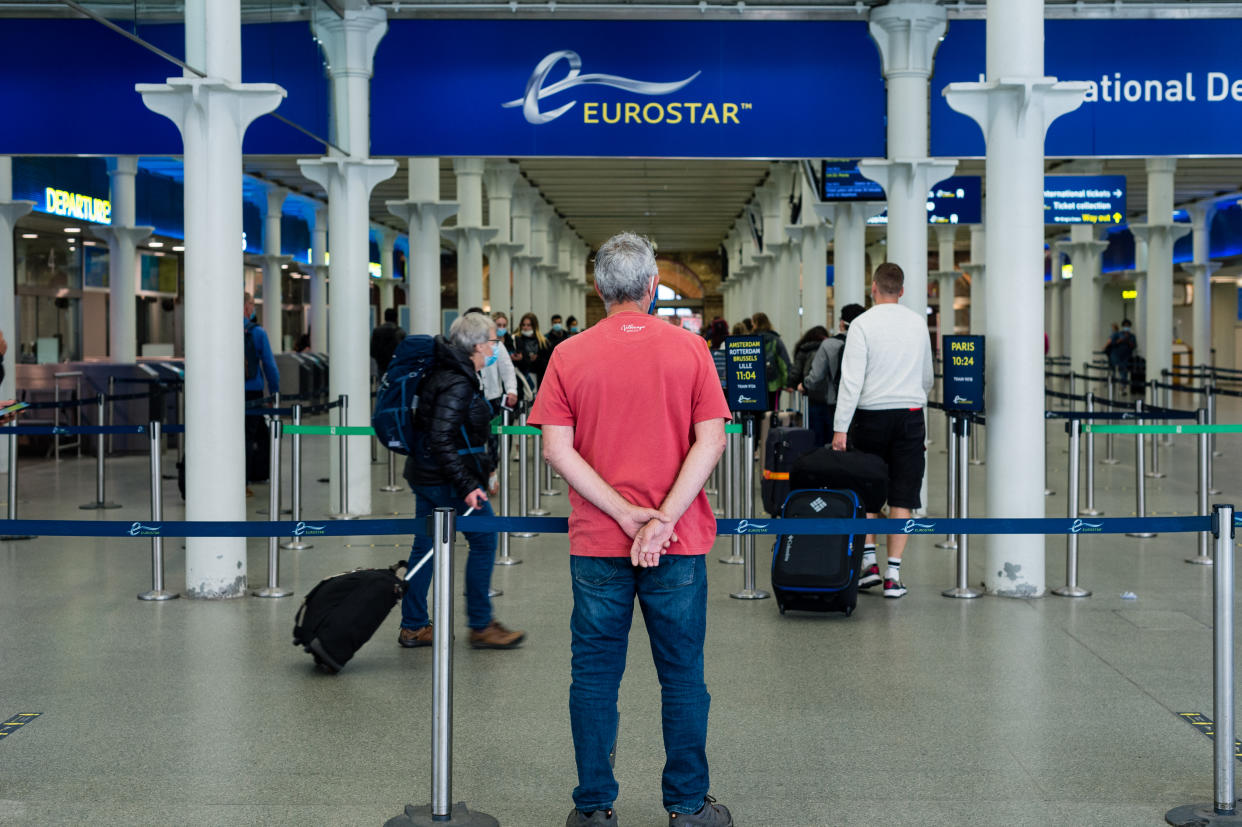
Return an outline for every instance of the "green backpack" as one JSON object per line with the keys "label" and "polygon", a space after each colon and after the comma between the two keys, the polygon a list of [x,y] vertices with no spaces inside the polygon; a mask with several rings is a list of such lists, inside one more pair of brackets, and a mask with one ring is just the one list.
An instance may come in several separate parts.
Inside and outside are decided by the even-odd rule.
{"label": "green backpack", "polygon": [[764,346],[766,382],[768,391],[772,392],[785,387],[787,382],[789,365],[779,354],[778,341],[775,335],[767,334],[764,337]]}

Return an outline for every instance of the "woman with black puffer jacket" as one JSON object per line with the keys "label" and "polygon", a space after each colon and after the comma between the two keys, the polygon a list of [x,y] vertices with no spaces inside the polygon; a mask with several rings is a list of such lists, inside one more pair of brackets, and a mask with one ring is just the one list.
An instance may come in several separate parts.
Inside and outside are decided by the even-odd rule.
{"label": "woman with black puffer jacket", "polygon": [[828,329],[821,325],[817,325],[808,330],[798,341],[795,347],[789,372],[788,383],[789,387],[797,388],[810,372],[812,362],[823,341],[829,337]]}
{"label": "woman with black puffer jacket", "polygon": [[[413,424],[416,435],[403,473],[415,496],[415,524],[425,532],[426,520],[437,508],[452,507],[461,515],[469,508],[480,516],[493,516],[487,493],[497,461],[489,447],[492,408],[484,396],[478,371],[496,359],[501,346],[494,322],[482,313],[467,313],[453,322],[448,337],[435,337],[435,364],[421,386]],[[469,548],[466,566],[466,606],[471,645],[475,648],[511,649],[520,645],[526,634],[508,629],[493,618],[489,590],[497,539],[495,532],[466,532]],[[427,593],[432,577],[432,566],[424,566],[413,578],[402,601],[402,619],[398,642],[404,648],[427,646],[432,643],[432,629],[427,611]],[[433,545],[430,537],[416,531],[409,565],[414,566]]]}

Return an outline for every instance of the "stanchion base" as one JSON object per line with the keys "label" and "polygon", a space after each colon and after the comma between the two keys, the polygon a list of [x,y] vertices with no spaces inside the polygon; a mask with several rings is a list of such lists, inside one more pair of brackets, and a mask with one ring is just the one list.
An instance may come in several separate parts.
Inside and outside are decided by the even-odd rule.
{"label": "stanchion base", "polygon": [[1186,558],[1185,562],[1189,564],[1205,566],[1210,566],[1214,565],[1214,559],[1211,557],[1202,556],[1198,556],[1191,558]]}
{"label": "stanchion base", "polygon": [[1235,814],[1230,815],[1220,814],[1216,812],[1214,804],[1202,804],[1186,805],[1167,811],[1165,818],[1167,823],[1176,827],[1210,827],[1210,825],[1242,825],[1242,798],[1235,806]]}
{"label": "stanchion base", "polygon": [[1145,473],[1146,477],[1150,479],[1158,479],[1165,478],[1166,474],[1162,472],[1154,471],[1149,471]]}
{"label": "stanchion base", "polygon": [[117,509],[122,507],[120,504],[112,502],[95,502],[84,504],[79,506],[79,509],[84,510]]}
{"label": "stanchion base", "polygon": [[350,513],[332,513],[334,514],[329,514],[327,518],[333,520],[353,520],[358,519],[358,515]]}
{"label": "stanchion base", "polygon": [[1093,517],[1098,516],[1102,516],[1105,512],[1097,509],[1091,508],[1093,509],[1081,509],[1079,512],[1080,516],[1089,516]]}
{"label": "stanchion base", "polygon": [[1101,460],[1102,464],[1110,465],[1116,465],[1120,464],[1120,460],[1115,458],[1112,459],[1106,458]]}
{"label": "stanchion base", "polygon": [[1045,496],[1053,496],[1056,494],[1055,490],[1049,488],[1045,488],[1044,493]]}
{"label": "stanchion base", "polygon": [[955,587],[942,591],[942,596],[950,598],[961,599],[973,599],[983,596],[984,592],[968,587]]}
{"label": "stanchion base", "polygon": [[522,532],[520,533],[510,533],[509,535],[511,538],[528,539],[540,536],[538,533]]}
{"label": "stanchion base", "polygon": [[985,464],[985,460],[975,460],[973,459],[968,461],[968,464],[975,466],[981,466]]}
{"label": "stanchion base", "polygon": [[1211,495],[1220,495],[1222,492],[1222,490],[1214,488],[1210,488],[1208,493]]}
{"label": "stanchion base", "polygon": [[719,562],[723,564],[734,565],[743,565],[745,561],[743,556],[738,555],[734,555],[729,557],[720,559]]}
{"label": "stanchion base", "polygon": [[514,558],[511,555],[506,557],[497,557],[494,562],[494,565],[503,566],[511,566],[521,564],[522,560]]}
{"label": "stanchion base", "polygon": [[[265,507],[263,508],[256,509],[256,514],[265,515],[270,514],[270,509]],[[280,510],[280,514],[292,514],[292,508],[285,508]]]}
{"label": "stanchion base", "polygon": [[771,596],[768,592],[758,589],[744,589],[738,592],[729,594],[731,598],[743,600],[753,600],[764,599]]}
{"label": "stanchion base", "polygon": [[948,540],[943,542],[935,543],[934,547],[943,549],[954,550],[958,548],[956,541]]}
{"label": "stanchion base", "polygon": [[541,489],[540,492],[541,496],[549,497],[560,496],[562,492],[558,490],[548,488],[550,489]]}
{"label": "stanchion base", "polygon": [[1153,538],[1157,536],[1155,533],[1145,532],[1136,532],[1134,533],[1127,533],[1125,536],[1135,538],[1146,539]]}
{"label": "stanchion base", "polygon": [[255,597],[266,598],[281,598],[290,596],[294,593],[289,590],[282,589],[278,587],[274,588],[270,587],[266,587],[254,590],[250,593]]}
{"label": "stanchion base", "polygon": [[306,543],[298,541],[281,542],[279,546],[281,549],[298,551],[313,548],[313,544]]}
{"label": "stanchion base", "polygon": [[0,535],[0,541],[16,541],[37,539],[37,535]]}
{"label": "stanchion base", "polygon": [[1078,598],[1091,596],[1092,592],[1077,586],[1072,587],[1068,585],[1051,590],[1052,594],[1063,597]]}
{"label": "stanchion base", "polygon": [[162,590],[150,590],[137,595],[137,599],[144,601],[165,601],[179,598],[179,593]]}
{"label": "stanchion base", "polygon": [[466,827],[499,827],[498,820],[487,814],[470,811],[462,801],[452,805],[450,816],[446,818],[433,816],[430,805],[419,806],[407,805],[403,814],[385,821],[384,827],[439,827],[443,825]]}
{"label": "stanchion base", "polygon": [[532,509],[527,512],[528,516],[537,516],[541,517],[550,515],[549,511],[545,509],[540,508],[538,509]]}
{"label": "stanchion base", "polygon": [[380,491],[387,492],[400,492],[406,490],[402,486],[392,485],[394,486],[384,485],[379,488]]}

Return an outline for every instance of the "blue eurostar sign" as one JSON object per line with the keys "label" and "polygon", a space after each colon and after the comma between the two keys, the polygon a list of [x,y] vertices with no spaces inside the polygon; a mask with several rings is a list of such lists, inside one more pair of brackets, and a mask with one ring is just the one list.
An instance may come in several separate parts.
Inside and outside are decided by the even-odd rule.
{"label": "blue eurostar sign", "polygon": [[1126,199],[1126,177],[1122,175],[1077,176],[1073,175],[1049,175],[1044,178],[1044,224],[1089,224],[1105,226],[1117,226],[1125,223]]}

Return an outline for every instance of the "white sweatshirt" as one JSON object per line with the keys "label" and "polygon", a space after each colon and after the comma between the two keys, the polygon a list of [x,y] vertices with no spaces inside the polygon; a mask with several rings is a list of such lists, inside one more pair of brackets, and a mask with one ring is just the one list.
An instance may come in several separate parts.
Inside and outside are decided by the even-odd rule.
{"label": "white sweatshirt", "polygon": [[485,397],[490,400],[495,399],[510,393],[516,394],[517,386],[514,366],[506,349],[503,345],[499,349],[498,360],[489,367],[485,367],[480,371],[482,378]]}
{"label": "white sweatshirt", "polygon": [[841,378],[834,423],[835,432],[847,432],[856,410],[882,410],[924,407],[934,379],[929,334],[926,320],[910,309],[898,303],[881,303],[873,306],[854,320],[849,327],[842,360]]}

